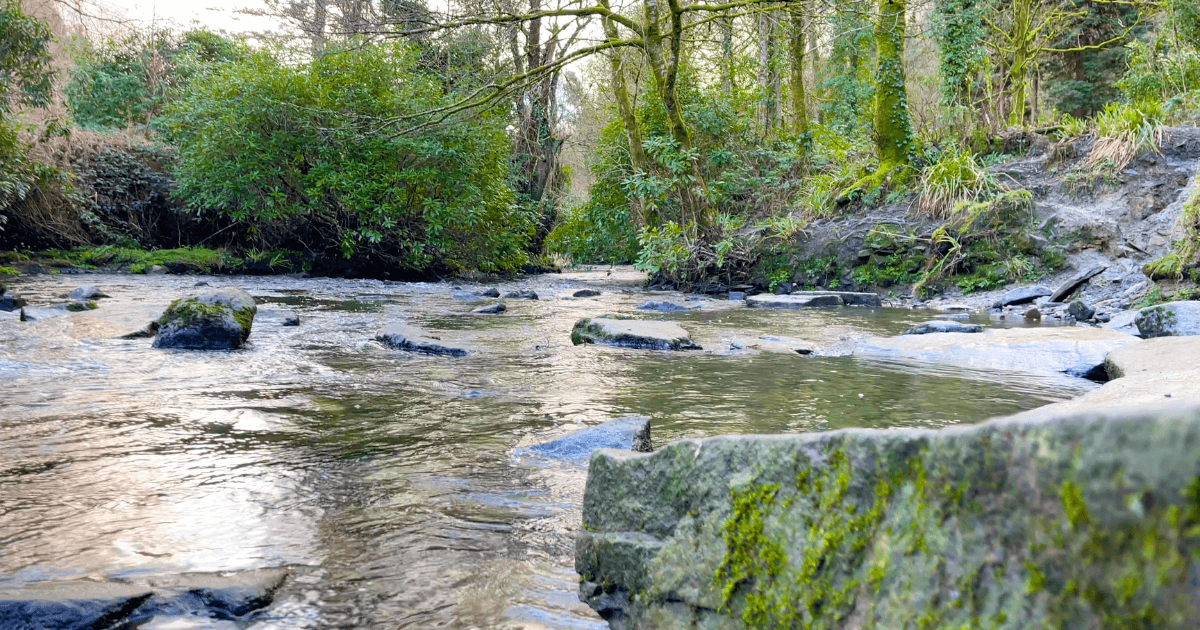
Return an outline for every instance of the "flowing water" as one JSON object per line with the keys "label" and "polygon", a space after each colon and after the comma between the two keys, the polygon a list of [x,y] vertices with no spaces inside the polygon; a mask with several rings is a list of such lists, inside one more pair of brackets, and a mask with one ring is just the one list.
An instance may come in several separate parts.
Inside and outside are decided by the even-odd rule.
{"label": "flowing water", "polygon": [[[95,284],[111,296],[95,311],[24,323],[0,317],[0,587],[63,579],[119,580],[166,574],[289,566],[294,574],[269,609],[237,623],[199,618],[158,620],[146,628],[540,628],[601,630],[606,624],[577,600],[572,547],[586,474],[586,462],[528,462],[514,456],[514,450],[627,414],[651,415],[655,443],[721,434],[818,431],[851,427],[937,427],[1025,410],[1076,395],[1093,386],[1083,381],[882,364],[843,358],[760,353],[729,348],[767,334],[829,341],[864,333],[897,334],[930,313],[896,309],[758,310],[719,299],[645,293],[626,269],[521,279],[500,289],[533,288],[542,300],[508,300],[504,316],[469,316],[482,286],[323,279],[101,275],[22,277],[16,287],[33,303],[47,304],[81,283]],[[172,299],[195,292],[197,280],[251,291],[260,306],[249,348],[233,352],[162,351],[146,340],[116,339],[157,317]],[[670,319],[683,325],[706,352],[672,353],[571,345],[569,332],[576,319],[606,313]],[[402,320],[477,349],[468,359],[390,352],[372,340],[378,328]],[[671,315],[643,314],[634,308],[648,299],[667,299],[701,308]],[[563,294],[586,286],[604,291],[597,299],[561,299]],[[281,326],[289,312],[300,313],[301,327]]]}

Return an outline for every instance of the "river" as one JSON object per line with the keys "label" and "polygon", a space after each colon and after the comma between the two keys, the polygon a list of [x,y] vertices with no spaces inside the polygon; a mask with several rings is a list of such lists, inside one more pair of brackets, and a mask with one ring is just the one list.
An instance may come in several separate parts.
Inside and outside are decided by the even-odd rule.
{"label": "river", "polygon": [[[750,309],[730,300],[644,292],[631,269],[602,269],[490,285],[278,277],[40,275],[9,281],[33,304],[48,304],[81,283],[94,284],[110,295],[97,310],[27,323],[0,319],[0,587],[65,579],[128,580],[153,575],[291,567],[292,576],[269,608],[246,619],[156,618],[143,628],[231,630],[237,628],[502,628],[602,630],[608,626],[577,599],[572,549],[586,474],[586,463],[522,460],[513,451],[627,414],[652,416],[654,443],[720,434],[816,431],[854,427],[937,427],[1026,410],[1077,395],[1095,386],[1084,381],[872,363],[849,358],[771,354],[729,348],[765,334],[825,340],[865,333],[894,334],[933,316],[921,310],[852,308],[799,311]],[[234,352],[164,351],[118,335],[139,329],[200,282],[249,290],[260,305],[249,348]],[[668,319],[680,323],[707,351],[672,353],[571,345],[570,330],[577,319],[606,313]],[[479,349],[471,358],[425,356],[389,351],[372,340],[376,330],[395,320],[408,322]],[[471,316],[469,310],[486,302],[471,295],[487,287],[534,289],[541,300],[506,300],[509,310],[502,316]],[[635,311],[648,298],[698,306],[694,311],[665,315]],[[602,290],[596,299],[561,299],[579,287]],[[300,327],[282,327],[284,316],[294,312],[303,320]]]}

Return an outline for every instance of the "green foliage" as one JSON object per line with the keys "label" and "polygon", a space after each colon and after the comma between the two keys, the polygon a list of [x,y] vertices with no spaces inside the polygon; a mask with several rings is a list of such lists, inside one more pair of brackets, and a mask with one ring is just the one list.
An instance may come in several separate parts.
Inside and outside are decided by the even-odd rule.
{"label": "green foliage", "polygon": [[1163,137],[1162,124],[1162,105],[1156,101],[1142,101],[1135,103],[1110,103],[1097,115],[1095,125],[1098,138],[1085,163],[1085,168],[1091,168],[1103,162],[1109,162],[1116,171],[1122,170],[1138,155],[1144,152],[1158,152]]}
{"label": "green foliage", "polygon": [[54,73],[50,65],[52,59],[48,48],[51,36],[48,26],[45,22],[24,13],[19,0],[0,0],[0,114],[5,114],[15,105],[41,106],[47,104],[52,90]]}
{"label": "green foliage", "polygon": [[987,52],[983,42],[987,34],[983,21],[985,4],[977,0],[937,0],[933,16],[934,36],[938,43],[941,80],[939,84],[943,103],[949,105],[967,103],[975,87],[976,79],[987,61]]}
{"label": "green foliage", "polygon": [[546,239],[546,247],[550,252],[569,255],[573,262],[583,264],[612,263],[629,263],[636,258],[638,250],[638,234],[634,230],[628,214],[628,209],[623,205],[605,204],[594,191],[592,198],[577,205],[569,206],[559,211],[559,224]]}
{"label": "green foliage", "polygon": [[920,191],[913,208],[917,213],[944,220],[950,217],[954,208],[962,202],[985,200],[1003,191],[1004,187],[995,175],[980,163],[975,155],[953,145],[943,152],[939,159],[924,170],[919,185]]}
{"label": "green foliage", "polygon": [[149,124],[192,78],[216,64],[243,59],[249,50],[241,43],[207,31],[195,30],[177,36],[165,31],[135,32],[120,40],[109,39],[97,45],[85,42],[83,48],[75,54],[75,64],[64,87],[64,94],[76,122],[84,127],[121,128],[134,123]]}
{"label": "green foliage", "polygon": [[299,249],[328,257],[360,258],[411,271],[513,270],[528,262],[523,248],[533,229],[532,217],[517,208],[506,182],[508,146],[501,119],[493,113],[414,129],[429,111],[458,98],[445,92],[438,78],[417,71],[415,51],[396,44],[329,52],[307,65],[288,66],[261,52],[194,79],[164,119],[169,138],[179,144],[178,193],[200,212],[214,213],[244,224],[258,247]]}
{"label": "green foliage", "polygon": [[0,275],[19,275],[20,273],[19,271],[11,267],[4,266],[0,266]]}

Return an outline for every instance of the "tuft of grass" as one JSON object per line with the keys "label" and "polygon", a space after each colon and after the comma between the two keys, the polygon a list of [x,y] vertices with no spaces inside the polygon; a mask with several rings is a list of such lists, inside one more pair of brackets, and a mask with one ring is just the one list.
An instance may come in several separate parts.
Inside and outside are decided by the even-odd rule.
{"label": "tuft of grass", "polygon": [[912,207],[915,214],[928,216],[940,220],[948,220],[954,213],[954,209],[964,202],[983,201],[1006,190],[995,174],[982,165],[973,153],[954,147],[941,154],[940,158],[923,172],[920,183],[920,192]]}
{"label": "tuft of grass", "polygon": [[1121,171],[1138,155],[1146,151],[1158,152],[1164,136],[1163,125],[1163,109],[1161,103],[1154,101],[1141,101],[1136,103],[1110,103],[1096,117],[1095,125],[1098,138],[1085,163],[1085,168],[1093,168],[1108,160],[1115,171]]}
{"label": "tuft of grass", "polygon": [[11,267],[4,266],[0,266],[0,275],[19,275],[19,271]]}

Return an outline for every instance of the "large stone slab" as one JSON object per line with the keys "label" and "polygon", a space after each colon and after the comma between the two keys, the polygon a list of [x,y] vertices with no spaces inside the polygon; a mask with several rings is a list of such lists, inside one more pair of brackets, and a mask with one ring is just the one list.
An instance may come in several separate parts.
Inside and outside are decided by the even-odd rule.
{"label": "large stone slab", "polygon": [[35,584],[21,588],[0,590],[0,628],[7,630],[90,630],[114,627],[152,597],[152,591],[146,587],[108,583],[79,582]]}
{"label": "large stone slab", "polygon": [[983,327],[977,324],[966,323],[954,321],[938,320],[934,320],[916,325],[908,329],[902,334],[907,335],[921,335],[937,333],[978,333],[983,331]]}
{"label": "large stone slab", "polygon": [[389,349],[435,355],[445,355],[459,357],[469,356],[470,351],[464,347],[445,342],[438,337],[418,328],[403,324],[393,324],[384,328],[374,338]]}
{"label": "large stone slab", "polygon": [[1022,287],[1013,289],[1004,293],[992,306],[999,308],[1014,305],[1027,304],[1035,301],[1037,298],[1049,296],[1052,294],[1051,290],[1043,286]]}
{"label": "large stone slab", "polygon": [[1064,282],[1049,295],[1049,302],[1062,302],[1077,289],[1092,278],[1106,271],[1108,267],[1105,265],[1097,265],[1074,276]]}
{"label": "large stone slab", "polygon": [[1046,373],[1058,372],[1081,377],[1099,377],[1103,375],[1104,360],[1110,352],[1137,341],[1136,337],[1117,331],[1086,327],[1040,327],[1030,328],[989,329],[977,334],[937,333],[886,338],[870,338],[859,342],[852,353],[863,358],[922,362],[971,368]]}
{"label": "large stone slab", "polygon": [[224,289],[174,301],[159,319],[160,326],[152,347],[166,349],[225,350],[241,348],[246,342],[250,334],[257,307],[252,296],[240,289]]}
{"label": "large stone slab", "polygon": [[1138,411],[1029,415],[947,430],[853,430],[820,434],[726,437],[675,442],[650,455],[604,450],[592,455],[584,499],[582,528],[576,541],[576,568],[582,578],[579,595],[615,627],[629,630],[791,628],[845,629],[878,628],[1150,628],[1191,630],[1200,616],[1200,535],[1200,409],[1144,407]]}
{"label": "large stone slab", "polygon": [[753,307],[784,308],[790,308],[794,309],[829,306],[863,306],[877,308],[882,306],[882,299],[878,294],[870,293],[827,291],[802,291],[779,295],[769,294],[760,294],[746,298],[747,305]]}
{"label": "large stone slab", "polygon": [[571,339],[575,345],[588,344],[595,344],[638,349],[673,350],[698,350],[703,349],[691,340],[686,330],[673,322],[600,318],[590,319],[585,318],[578,321],[573,328]]}
{"label": "large stone slab", "polygon": [[1200,335],[1200,301],[1182,301],[1168,303],[1142,309],[1135,318],[1134,322],[1142,337],[1148,338],[1168,336],[1191,336]]}

